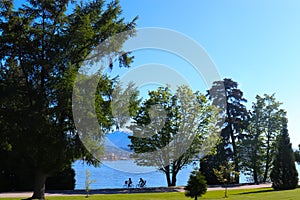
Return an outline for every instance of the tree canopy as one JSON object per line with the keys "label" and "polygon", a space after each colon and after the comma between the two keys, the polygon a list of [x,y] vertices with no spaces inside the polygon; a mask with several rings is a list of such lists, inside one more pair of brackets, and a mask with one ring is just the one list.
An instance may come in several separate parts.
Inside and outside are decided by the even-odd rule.
{"label": "tree canopy", "polygon": [[[99,163],[85,148],[80,141],[74,123],[72,112],[72,96],[74,80],[81,65],[95,47],[109,37],[121,32],[128,31],[128,37],[134,35],[135,19],[127,23],[121,16],[122,11],[118,1],[107,2],[103,0],[95,0],[84,4],[66,0],[28,1],[19,8],[14,8],[13,2],[9,0],[0,0],[0,86],[1,96],[0,101],[1,149],[9,154],[11,160],[7,167],[14,169],[15,165],[25,165],[32,169],[35,173],[34,193],[32,198],[44,199],[44,186],[47,176],[68,166],[76,159],[85,157],[87,161],[93,164]],[[112,80],[105,76],[101,76],[98,86],[96,96],[97,113],[100,125],[104,128],[109,128],[112,124],[109,100],[114,84]],[[119,50],[108,46],[105,52],[98,52],[97,56],[109,56]],[[118,60],[122,66],[129,66],[131,59],[127,53]],[[74,9],[70,11],[69,4],[73,5]]]}
{"label": "tree canopy", "polygon": [[250,173],[253,178],[255,183],[266,182],[269,178],[270,174],[270,170],[272,166],[272,162],[276,151],[277,140],[282,128],[282,124],[277,122],[281,122],[286,113],[282,108],[279,107],[283,104],[275,99],[275,94],[271,95],[266,94],[263,96],[256,95],[256,102],[253,103],[252,110],[250,111],[250,115],[248,127],[246,131],[246,136],[241,145],[241,160],[243,168],[243,171]]}
{"label": "tree canopy", "polygon": [[199,153],[207,153],[212,149],[218,139],[216,124],[217,109],[209,103],[205,96],[199,93],[194,93],[186,86],[180,86],[174,95],[168,87],[161,87],[156,91],[149,91],[149,99],[143,102],[138,111],[137,115],[133,117],[134,123],[129,127],[133,132],[133,136],[130,136],[131,142],[130,148],[134,151],[133,157],[138,165],[151,166],[155,166],[166,175],[168,186],[175,186],[177,173],[187,164],[191,162],[193,158],[196,158]]}

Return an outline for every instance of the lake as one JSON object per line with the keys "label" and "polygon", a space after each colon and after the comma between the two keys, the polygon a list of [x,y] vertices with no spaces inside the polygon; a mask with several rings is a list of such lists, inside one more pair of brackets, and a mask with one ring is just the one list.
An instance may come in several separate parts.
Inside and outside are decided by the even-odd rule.
{"label": "lake", "polygon": [[[90,174],[90,180],[95,180],[95,182],[90,185],[90,189],[116,188],[122,188],[124,184],[124,181],[130,177],[135,185],[137,184],[140,178],[147,180],[147,187],[152,187],[167,186],[166,179],[164,174],[158,171],[153,167],[141,167],[136,165],[133,160],[120,160],[116,161],[104,161],[100,168],[96,168],[82,163],[82,161],[77,161],[73,164],[73,168],[76,173],[75,180],[76,178],[76,184],[75,189],[85,189],[86,170],[89,170]],[[177,185],[182,186],[186,185],[188,179],[190,174],[194,167],[193,165],[189,165],[180,171],[177,177]],[[246,177],[241,173],[240,182],[245,184],[247,181]],[[296,165],[299,175],[300,173],[300,165]]]}

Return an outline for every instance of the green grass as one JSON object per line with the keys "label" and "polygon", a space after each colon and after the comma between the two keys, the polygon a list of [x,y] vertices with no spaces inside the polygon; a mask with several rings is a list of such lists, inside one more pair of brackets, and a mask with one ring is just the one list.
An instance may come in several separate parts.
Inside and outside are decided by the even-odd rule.
{"label": "green grass", "polygon": [[[84,195],[78,196],[68,196],[48,197],[45,199],[54,200],[186,200],[191,199],[184,196],[184,193],[172,192],[174,193],[150,193],[128,194],[110,194],[92,195],[87,199]],[[275,200],[298,200],[300,197],[300,188],[295,190],[277,191],[272,190],[274,189],[268,188],[258,189],[236,190],[228,190],[229,197],[225,199],[228,200],[270,200],[268,199]],[[218,191],[211,191],[207,192],[204,196],[198,199],[209,199],[211,200],[224,199],[224,190]],[[0,198],[2,200],[19,200],[23,198]]]}

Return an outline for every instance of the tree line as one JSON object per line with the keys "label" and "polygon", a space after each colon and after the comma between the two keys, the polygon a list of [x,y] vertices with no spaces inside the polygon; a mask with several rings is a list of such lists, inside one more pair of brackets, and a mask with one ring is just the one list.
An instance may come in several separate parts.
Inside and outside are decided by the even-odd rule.
{"label": "tree line", "polygon": [[[82,159],[88,163],[97,166],[102,162],[88,151],[81,141],[82,135],[76,128],[72,112],[72,96],[76,77],[82,64],[91,53],[96,57],[111,59],[121,51],[121,47],[127,38],[135,35],[136,17],[128,22],[122,17],[122,10],[118,1],[95,0],[84,3],[66,0],[28,1],[19,8],[15,8],[11,0],[0,0],[0,7],[0,161],[1,178],[15,174],[20,184],[25,177],[31,180],[29,187],[34,191],[32,199],[44,199],[45,185],[47,178],[70,167],[75,160]],[[249,172],[256,184],[270,179],[271,173],[280,144],[281,135],[288,139],[286,113],[280,106],[274,95],[257,96],[257,100],[250,111],[245,106],[246,101],[241,90],[238,89],[238,84],[229,78],[215,82],[207,94],[191,91],[188,87],[182,86],[174,93],[166,86],[149,92],[149,98],[141,101],[133,87],[129,105],[130,117],[133,121],[130,127],[133,131],[130,148],[134,151],[133,157],[139,165],[153,165],[166,174],[168,186],[176,185],[176,175],[186,165],[201,157],[200,169],[209,184],[219,183],[213,171],[232,162],[236,172]],[[113,91],[119,90],[117,78],[112,78],[105,74],[100,74],[97,89],[94,95],[96,108],[95,114],[102,132],[97,134],[90,130],[96,142],[114,127],[121,127],[125,122],[123,116],[113,112],[112,107],[121,106],[112,102]],[[113,49],[109,46],[101,52],[93,51],[95,47],[108,38],[124,31],[128,33]],[[117,63],[122,67],[129,67],[134,58],[124,51]],[[225,120],[219,121],[220,109],[217,105],[225,95],[226,109],[222,114]],[[81,74],[79,84],[89,84],[89,77]],[[103,152],[103,146],[99,145],[94,152]],[[240,177],[236,176],[233,182],[238,183]],[[80,96],[76,96],[79,101],[84,99]],[[73,10],[69,9],[68,5],[73,5]],[[153,105],[156,112],[151,112]],[[220,137],[216,134],[221,130]],[[114,64],[108,64],[111,69]]]}
{"label": "tree line", "polygon": [[[245,105],[247,101],[238,87],[238,83],[227,77],[223,80],[214,82],[212,87],[206,94],[194,93],[187,87],[180,87],[173,95],[167,87],[161,87],[156,91],[149,91],[149,98],[144,101],[138,109],[137,115],[133,117],[134,125],[130,127],[134,134],[130,138],[132,143],[130,147],[135,152],[134,157],[138,165],[155,166],[166,175],[168,186],[176,186],[176,175],[182,168],[196,160],[200,160],[200,171],[205,177],[208,184],[216,185],[225,183],[218,176],[216,172],[223,171],[225,166],[231,166],[232,170],[224,174],[224,178],[229,185],[239,183],[240,178],[239,174],[243,173],[255,184],[273,181],[277,174],[275,169],[280,159],[285,159],[285,163],[291,163],[285,168],[291,171],[288,177],[297,185],[298,176],[295,166],[295,159],[288,136],[286,111],[281,108],[282,103],[276,100],[275,94],[270,95],[256,96],[256,102],[252,102],[252,109],[248,110]],[[180,143],[188,144],[187,138],[194,134],[195,136],[187,149],[176,158],[176,154],[181,146],[176,144],[180,137]],[[156,116],[150,116],[151,106],[157,104],[167,111],[165,117],[156,110]],[[206,139],[210,135],[214,140],[213,146],[207,146]],[[163,125],[152,126],[151,121],[160,122],[164,120]],[[156,151],[158,156],[149,156],[147,152]],[[209,152],[202,151],[204,147],[209,148]],[[282,146],[283,139],[287,146]],[[217,107],[223,107],[220,112]],[[234,171],[234,177],[230,176]],[[219,120],[221,116],[224,120]],[[152,136],[147,138],[147,134]]]}

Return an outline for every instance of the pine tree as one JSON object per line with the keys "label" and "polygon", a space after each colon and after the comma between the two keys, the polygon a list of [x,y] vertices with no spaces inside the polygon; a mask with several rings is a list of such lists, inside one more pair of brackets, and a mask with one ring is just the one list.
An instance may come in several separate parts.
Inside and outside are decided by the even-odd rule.
{"label": "pine tree", "polygon": [[[96,53],[98,59],[113,56],[121,51],[121,46],[135,31],[135,19],[127,23],[121,15],[122,11],[118,0],[107,2],[103,0],[95,0],[84,3],[68,0],[29,0],[19,7],[15,7],[12,0],[0,0],[0,114],[1,148],[4,154],[0,154],[0,163],[8,157],[9,163],[5,161],[11,170],[20,169],[20,173],[25,174],[24,169],[31,169],[34,193],[31,199],[45,199],[45,184],[47,177],[71,166],[72,162],[77,159],[83,158],[92,165],[100,164],[80,141],[81,133],[75,126],[75,121],[72,110],[73,88],[78,71],[89,54]],[[106,131],[113,125],[110,107],[110,102],[114,81],[105,75],[99,77],[99,82],[96,95],[94,92],[96,113],[101,129]],[[108,46],[103,53],[93,51],[95,47],[110,37],[125,31],[130,31],[113,49]],[[132,57],[122,55],[119,60],[120,66],[129,66]],[[100,139],[104,134],[97,134],[96,139]],[[85,80],[82,75],[82,82],[87,83],[89,79]],[[96,148],[101,152],[103,148]],[[8,153],[13,156],[4,156]],[[75,7],[72,11],[70,6]]]}
{"label": "pine tree", "polygon": [[[217,179],[214,175],[213,168],[217,168],[227,162],[232,161],[234,162],[235,171],[240,172],[240,167],[239,144],[243,141],[245,137],[244,132],[247,126],[249,115],[245,105],[244,105],[247,101],[244,97],[242,91],[238,87],[238,83],[230,79],[226,78],[223,80],[214,82],[212,88],[208,92],[209,98],[213,101],[213,105],[217,105],[223,111],[224,108],[226,108],[224,114],[225,121],[220,126],[222,127],[221,134],[221,141],[218,146],[216,154],[207,156],[202,160],[201,164],[200,169],[205,176],[209,184],[218,184]],[[239,176],[236,176],[235,183],[239,183]],[[208,168],[205,167],[207,164]]]}
{"label": "pine tree", "polygon": [[278,142],[277,150],[274,161],[273,162],[273,168],[271,174],[271,181],[273,182],[272,186],[275,190],[279,190],[294,189],[297,187],[298,183],[298,173],[296,169],[295,163],[294,154],[290,140],[287,127],[287,119],[283,117],[282,124],[282,129]]}
{"label": "pine tree", "polygon": [[198,195],[200,197],[204,194],[206,193],[207,189],[207,184],[205,178],[201,173],[200,171],[196,170],[195,170],[191,172],[188,182],[187,186],[184,188],[186,192],[185,191],[185,196],[193,198],[196,200],[197,200]]}

